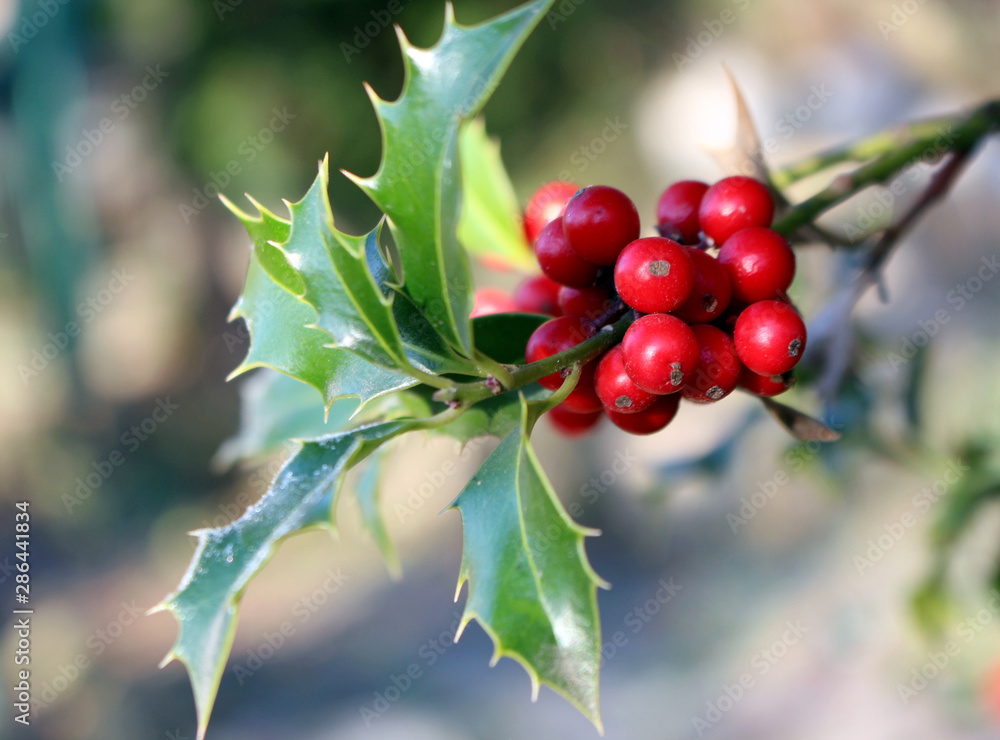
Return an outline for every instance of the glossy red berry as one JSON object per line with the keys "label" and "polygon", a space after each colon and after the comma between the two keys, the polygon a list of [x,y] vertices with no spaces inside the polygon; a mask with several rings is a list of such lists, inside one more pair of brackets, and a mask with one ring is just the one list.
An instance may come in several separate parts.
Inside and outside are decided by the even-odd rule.
{"label": "glossy red berry", "polygon": [[626,331],[621,345],[624,367],[630,379],[640,388],[654,394],[670,394],[680,391],[697,367],[700,359],[699,343],[690,327],[680,319],[667,314],[648,314],[635,321]]}
{"label": "glossy red berry", "polygon": [[603,415],[601,410],[589,413],[577,413],[566,408],[564,404],[560,404],[549,411],[547,415],[554,428],[565,436],[579,436],[591,430],[600,420]]}
{"label": "glossy red berry", "polygon": [[640,413],[625,414],[605,409],[607,416],[615,425],[629,433],[639,435],[647,435],[660,431],[668,425],[676,415],[681,397],[678,393],[660,397],[648,408]]}
{"label": "glossy red berry", "polygon": [[[568,410],[577,413],[591,413],[601,411],[603,407],[602,403],[596,392],[595,377],[597,361],[593,360],[583,365],[577,384],[561,404]],[[568,369],[565,374],[569,373]]]}
{"label": "glossy red berry", "polygon": [[605,408],[623,414],[634,414],[645,410],[653,404],[657,396],[641,389],[629,378],[624,368],[621,345],[617,345],[600,360],[595,375],[595,388],[598,396]]}
{"label": "glossy red berry", "polygon": [[693,402],[708,403],[717,401],[730,394],[737,386],[743,368],[737,355],[732,338],[720,329],[706,324],[699,324],[691,327],[699,343],[700,351],[699,364],[688,383],[682,390],[682,395]]}
{"label": "glossy red berry", "polygon": [[492,314],[508,312],[517,310],[513,299],[507,292],[496,288],[482,288],[475,291],[474,305],[470,317],[474,318]]}
{"label": "glossy red berry", "polygon": [[702,232],[718,246],[739,230],[753,226],[770,227],[774,212],[774,204],[770,193],[764,183],[749,177],[735,176],[725,178],[717,182],[706,191],[699,208],[699,220]]}
{"label": "glossy red berry", "polygon": [[782,375],[766,376],[757,374],[745,367],[738,382],[740,387],[755,395],[762,397],[772,397],[783,393],[791,388],[794,384],[794,378],[790,372]]}
{"label": "glossy red berry", "polygon": [[625,303],[643,313],[668,312],[680,307],[691,294],[694,284],[694,267],[687,249],[675,241],[660,237],[648,237],[633,241],[623,250],[615,266],[614,275],[615,287]]}
{"label": "glossy red berry", "polygon": [[583,189],[574,196],[567,205],[563,217],[563,228],[568,241],[580,258],[597,265],[613,265],[624,247],[630,242],[638,238],[640,231],[640,221],[637,208],[624,192],[608,186],[592,186]]}
{"label": "glossy red berry", "polygon": [[611,306],[613,302],[605,288],[597,286],[588,288],[575,288],[564,286],[559,289],[557,301],[561,314],[569,316],[577,316],[593,320],[600,318]]}
{"label": "glossy red berry", "polygon": [[543,228],[535,244],[536,257],[544,274],[556,283],[580,288],[592,286],[596,281],[600,267],[584,260],[572,249],[563,232],[563,222],[561,218],[556,218]]}
{"label": "glossy red berry", "polygon": [[[526,345],[525,356],[528,363],[536,362],[570,349],[593,336],[596,332],[592,322],[578,317],[559,317],[543,323],[533,332]],[[538,381],[542,386],[550,390],[556,390],[561,386],[565,376],[563,373],[556,373],[543,377]]]}
{"label": "glossy red berry", "polygon": [[573,196],[581,187],[571,182],[559,181],[554,181],[542,185],[530,198],[524,212],[524,225],[526,238],[530,244],[534,243],[544,227],[550,222],[563,214],[566,205]]}
{"label": "glossy red berry", "polygon": [[516,310],[521,312],[542,314],[552,316],[559,316],[558,295],[561,286],[544,275],[526,279],[515,290],[512,300]]}
{"label": "glossy red berry", "polygon": [[732,283],[733,295],[737,300],[747,303],[773,298],[787,289],[791,283],[795,272],[795,255],[785,238],[771,229],[762,227],[750,227],[736,232],[723,243],[718,256],[718,262],[726,268]]}
{"label": "glossy red berry", "polygon": [[806,344],[806,327],[798,312],[791,306],[778,300],[764,300],[752,304],[742,312],[736,322],[734,333],[736,350],[743,364],[754,372],[764,376],[779,375],[792,369],[800,360]]}
{"label": "glossy red berry", "polygon": [[694,285],[691,296],[672,313],[690,324],[711,322],[724,313],[731,301],[732,287],[728,272],[715,258],[700,249],[687,248],[694,267]]}
{"label": "glossy red berry", "polygon": [[[594,335],[595,331],[592,322],[576,317],[561,317],[549,321],[538,327],[529,339],[526,348],[526,362],[535,362],[571,348]],[[593,360],[583,365],[579,379],[576,386],[561,404],[569,410],[579,413],[590,413],[601,410],[602,404],[596,393],[594,378],[597,362]],[[571,371],[567,369],[544,377],[538,382],[544,387],[550,390],[557,390]]]}
{"label": "glossy red berry", "polygon": [[697,243],[700,229],[699,220],[699,208],[702,198],[709,187],[706,183],[690,180],[683,180],[674,183],[667,188],[660,197],[657,208],[657,219],[661,235],[689,244]]}

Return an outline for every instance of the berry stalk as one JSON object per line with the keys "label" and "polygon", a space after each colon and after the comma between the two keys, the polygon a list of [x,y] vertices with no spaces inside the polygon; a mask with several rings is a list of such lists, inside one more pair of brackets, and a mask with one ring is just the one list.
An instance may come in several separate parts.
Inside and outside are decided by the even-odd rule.
{"label": "berry stalk", "polygon": [[[508,391],[523,387],[542,378],[559,372],[576,363],[584,363],[596,357],[615,344],[620,342],[626,331],[635,319],[633,312],[629,312],[614,324],[603,327],[596,335],[565,351],[536,362],[519,366],[510,373],[511,383],[502,390]],[[434,400],[452,405],[468,406],[489,398],[495,395],[487,381],[472,382],[455,384],[434,394]]]}

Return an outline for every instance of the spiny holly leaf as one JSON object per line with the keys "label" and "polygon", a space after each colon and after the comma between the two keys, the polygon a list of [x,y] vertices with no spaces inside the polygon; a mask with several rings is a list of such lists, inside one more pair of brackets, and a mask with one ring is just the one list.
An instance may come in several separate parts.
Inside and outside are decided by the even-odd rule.
{"label": "spiny holly leaf", "polygon": [[203,738],[235,631],[239,600],[249,582],[273,555],[277,545],[283,538],[313,528],[335,529],[334,512],[337,497],[344,473],[388,439],[413,429],[420,423],[410,420],[384,422],[333,435],[318,441],[305,443],[297,454],[279,472],[265,496],[238,520],[226,527],[192,532],[199,539],[196,552],[176,592],[150,612],[169,610],[179,622],[180,631],[176,642],[161,666],[176,658],[184,663],[191,678],[198,715],[198,738]]}
{"label": "spiny holly leaf", "polygon": [[286,242],[291,225],[258,204],[259,216],[252,217],[226,201],[227,205],[243,222],[252,240],[250,259],[243,293],[231,312],[230,319],[244,318],[251,337],[250,347],[243,361],[230,378],[257,367],[269,367],[312,386],[318,390],[327,409],[339,398],[358,397],[362,406],[374,398],[416,384],[414,379],[370,363],[350,351],[329,347],[329,334],[310,326],[316,321],[316,310],[291,293],[284,285],[304,289],[301,278],[288,264],[283,254],[273,245]]}
{"label": "spiny holly leaf", "polygon": [[316,325],[328,333],[337,347],[350,350],[373,363],[392,369],[405,369],[410,365],[393,315],[391,298],[383,293],[369,270],[366,243],[369,238],[378,238],[375,233],[358,237],[346,235],[335,229],[328,194],[328,160],[324,157],[313,185],[301,201],[289,205],[291,216],[291,229],[289,238],[279,246],[288,261],[301,277],[304,285],[303,300],[315,308],[317,314]]}
{"label": "spiny holly leaf", "polygon": [[285,442],[291,439],[313,439],[343,430],[350,420],[359,403],[354,399],[340,399],[326,412],[313,390],[303,383],[267,368],[261,368],[246,379],[240,390],[241,397],[240,426],[238,433],[224,442],[216,454],[212,464],[224,470],[238,461],[269,454],[275,451]]}
{"label": "spiny holly leaf", "polygon": [[310,441],[371,422],[408,417],[422,417],[430,414],[429,405],[422,397],[412,392],[396,392],[380,396],[360,408],[356,398],[345,398],[335,402],[327,412],[314,391],[301,382],[267,368],[261,368],[244,382],[241,389],[240,431],[222,444],[213,461],[215,465],[225,468],[241,460],[257,458],[274,453],[290,440]]}
{"label": "spiny holly leaf", "polygon": [[459,138],[459,145],[462,179],[462,207],[458,230],[458,237],[469,253],[480,258],[486,258],[490,263],[526,271],[537,271],[537,265],[524,231],[518,202],[500,154],[500,143],[488,137],[483,119],[478,117],[462,128]]}
{"label": "spiny holly leaf", "polygon": [[529,443],[531,422],[527,403],[522,399],[520,406],[520,425],[508,434],[451,506],[461,512],[464,534],[463,559],[458,588],[469,582],[468,597],[459,633],[474,617],[493,639],[495,648],[491,665],[506,655],[521,663],[530,676],[533,700],[542,682],[566,697],[601,730],[598,689],[600,658],[600,632],[596,587],[605,585],[588,564],[583,538],[597,534],[572,522],[551,487]]}
{"label": "spiny holly leaf", "polygon": [[456,25],[450,4],[447,8],[443,33],[437,44],[428,49],[414,48],[400,31],[398,35],[403,54],[404,78],[402,93],[393,103],[382,99],[368,88],[382,130],[383,154],[377,173],[367,178],[351,177],[386,214],[399,251],[406,290],[434,328],[465,356],[471,356],[473,348],[472,327],[468,318],[472,305],[472,288],[467,256],[456,235],[461,205],[461,180],[458,164],[458,135],[463,122],[476,115],[493,91],[518,49],[553,1],[537,0],[476,26]]}

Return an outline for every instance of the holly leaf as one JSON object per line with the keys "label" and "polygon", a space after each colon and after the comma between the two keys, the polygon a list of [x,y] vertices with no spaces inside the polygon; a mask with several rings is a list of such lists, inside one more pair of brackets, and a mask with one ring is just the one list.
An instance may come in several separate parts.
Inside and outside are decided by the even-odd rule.
{"label": "holly leaf", "polygon": [[238,433],[224,442],[216,453],[213,463],[217,468],[225,469],[239,461],[263,456],[272,453],[290,439],[313,439],[343,430],[349,423],[358,405],[357,399],[342,399],[334,403],[327,413],[313,390],[305,384],[283,374],[263,368],[247,378],[240,390],[240,427]]}
{"label": "holly leaf", "polygon": [[462,128],[459,137],[459,148],[462,178],[462,208],[458,228],[458,238],[472,256],[485,259],[489,266],[498,266],[532,272],[537,271],[537,265],[524,231],[520,209],[515,192],[501,158],[499,141],[492,139],[487,135],[484,121],[480,116]]}
{"label": "holly leaf", "polygon": [[370,362],[390,369],[407,371],[411,366],[393,313],[392,296],[385,294],[369,269],[369,242],[378,238],[378,227],[365,236],[350,236],[335,229],[328,194],[328,160],[324,158],[314,184],[302,200],[289,206],[291,217],[290,237],[279,248],[301,278],[304,288],[301,297],[317,311],[316,325],[328,333],[337,347],[352,351]]}
{"label": "holly leaf", "polygon": [[301,277],[288,263],[283,252],[274,245],[286,242],[292,225],[258,204],[258,217],[250,216],[226,200],[227,205],[243,222],[251,238],[250,259],[243,292],[230,314],[230,319],[243,318],[247,325],[251,340],[247,355],[229,378],[235,377],[253,368],[270,367],[319,390],[325,408],[329,409],[337,399],[352,397],[360,401],[359,408],[381,395],[417,384],[415,379],[368,362],[358,355],[343,349],[329,347],[329,334],[312,327],[316,320],[316,310],[289,290],[305,290]]}
{"label": "holly leaf", "polygon": [[552,489],[529,443],[530,424],[527,401],[520,399],[520,423],[503,440],[451,506],[462,515],[464,544],[458,591],[468,581],[468,596],[458,635],[475,618],[494,641],[493,665],[502,657],[511,657],[522,665],[530,676],[533,700],[537,697],[540,684],[547,684],[571,702],[602,731],[599,705],[600,629],[596,593],[597,586],[606,586],[591,568],[585,552],[584,538],[598,533],[580,526],[571,520]]}
{"label": "holly leaf", "polygon": [[527,341],[533,332],[552,317],[537,314],[519,313],[500,313],[477,317],[473,323],[475,330],[476,348],[479,352],[488,356],[501,363],[508,364],[524,364]]}
{"label": "holly leaf", "polygon": [[315,528],[335,531],[335,508],[344,473],[387,440],[415,428],[420,422],[406,420],[379,423],[305,443],[280,471],[266,494],[239,519],[226,527],[191,532],[199,540],[194,556],[177,590],[149,612],[170,611],[179,623],[179,636],[160,667],[176,659],[184,664],[191,678],[198,715],[198,739],[203,738],[235,633],[240,597],[250,581],[272,557],[279,542],[286,537]]}
{"label": "holly leaf", "polygon": [[365,467],[358,476],[353,487],[359,505],[363,527],[374,540],[380,551],[391,575],[397,579],[401,577],[402,570],[398,555],[389,536],[380,504],[382,485],[382,476],[385,454],[384,450],[380,450],[369,458]]}
{"label": "holly leaf", "polygon": [[537,0],[480,24],[469,26],[456,24],[451,4],[447,6],[443,35],[433,47],[424,50],[411,45],[402,32],[398,31],[404,66],[404,82],[399,98],[389,103],[367,88],[382,130],[383,150],[380,166],[374,175],[364,178],[344,173],[359,185],[388,217],[390,229],[398,246],[405,290],[435,329],[457,350],[467,357],[473,356],[473,333],[469,316],[472,306],[472,288],[468,257],[456,234],[461,210],[461,175],[459,168],[458,138],[463,122],[475,116],[489,98],[520,46],[551,4],[552,0]]}
{"label": "holly leaf", "polygon": [[839,432],[831,428],[821,421],[793,408],[769,398],[761,398],[762,403],[769,412],[795,439],[805,442],[815,441],[822,442],[833,442],[839,440],[841,436]]}
{"label": "holly leaf", "polygon": [[736,123],[733,142],[728,148],[712,149],[708,151],[726,174],[738,174],[752,177],[766,183],[770,183],[770,174],[764,158],[764,151],[761,140],[744,95],[730,69],[724,65],[724,71],[733,93],[736,115]]}
{"label": "holly leaf", "polygon": [[344,398],[335,402],[329,410],[325,410],[315,392],[303,383],[267,368],[261,368],[242,384],[239,432],[222,444],[213,461],[214,466],[224,469],[239,461],[257,458],[274,453],[290,440],[310,441],[371,422],[408,417],[422,417],[430,414],[429,404],[421,397],[411,392],[396,392],[382,395],[361,407],[356,398]]}

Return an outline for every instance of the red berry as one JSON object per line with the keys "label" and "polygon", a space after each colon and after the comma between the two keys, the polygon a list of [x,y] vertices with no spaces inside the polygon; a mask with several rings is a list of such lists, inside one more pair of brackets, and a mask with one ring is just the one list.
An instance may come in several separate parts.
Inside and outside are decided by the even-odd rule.
{"label": "red berry", "polygon": [[596,360],[584,364],[577,384],[561,404],[568,410],[578,413],[591,413],[601,411],[603,407],[602,403],[596,392],[595,383]]}
{"label": "red berry", "polygon": [[[528,363],[536,362],[569,349],[593,336],[596,332],[591,322],[578,317],[560,317],[545,322],[533,332],[526,345],[525,356]],[[542,386],[550,390],[556,390],[561,386],[565,376],[565,373],[556,373],[543,377],[538,381]]]}
{"label": "red berry", "polygon": [[644,313],[669,312],[681,306],[691,294],[694,284],[694,267],[687,249],[675,241],[660,237],[648,237],[633,241],[623,250],[615,266],[614,275],[615,286],[621,298],[630,306]]}
{"label": "red berry", "polygon": [[524,222],[525,234],[529,243],[533,245],[542,230],[549,222],[562,215],[566,205],[576,192],[581,188],[578,184],[562,181],[554,181],[542,185],[530,198],[524,212]]}
{"label": "red berry", "polygon": [[724,265],[731,279],[734,299],[747,303],[773,298],[788,288],[792,281],[795,271],[795,255],[785,238],[771,229],[762,227],[750,227],[736,232],[723,243],[718,256],[718,262]]}
{"label": "red berry", "polygon": [[792,369],[800,360],[806,344],[806,327],[798,312],[791,306],[778,300],[764,300],[752,304],[741,313],[735,325],[734,336],[736,350],[742,362],[755,373],[767,376],[782,374]]}
{"label": "red berry", "polygon": [[483,288],[476,290],[473,309],[469,317],[473,318],[492,314],[508,312],[517,310],[513,298],[503,290],[495,288]]}
{"label": "red berry", "polygon": [[687,248],[694,267],[694,287],[687,301],[674,311],[675,315],[690,324],[711,322],[721,315],[730,304],[732,289],[730,278],[725,268],[714,258],[702,250],[695,248]]}
{"label": "red berry", "polygon": [[[594,335],[595,331],[592,323],[578,317],[561,317],[549,321],[538,327],[529,339],[526,348],[526,362],[535,362],[569,349]],[[595,391],[594,375],[596,367],[596,359],[583,365],[577,385],[562,403],[567,409],[580,413],[588,413],[601,410],[602,404]],[[571,370],[568,369],[546,376],[538,381],[542,386],[550,390],[557,390]]]}
{"label": "red berry", "polygon": [[572,249],[583,259],[596,265],[612,265],[624,247],[639,236],[640,222],[638,211],[628,196],[619,190],[606,186],[592,186],[583,189],[574,196],[567,205],[563,217],[563,229]]}
{"label": "red berry", "polygon": [[557,298],[561,286],[543,275],[526,279],[516,289],[513,296],[513,303],[517,311],[555,316],[560,315]]}
{"label": "red berry", "polygon": [[701,403],[709,403],[717,401],[730,394],[737,386],[740,375],[743,369],[730,336],[718,328],[703,323],[691,327],[699,343],[700,349],[700,362],[688,383],[682,390],[682,395],[689,400]]}
{"label": "red berry", "polygon": [[593,320],[600,318],[612,305],[612,301],[605,287],[576,288],[564,286],[559,289],[558,298],[558,307],[563,315],[572,316],[577,316]]}
{"label": "red berry", "polygon": [[713,185],[706,191],[699,208],[699,221],[703,233],[719,245],[740,229],[756,226],[770,227],[774,211],[774,204],[770,193],[764,184],[750,177],[735,176],[724,178]]}
{"label": "red berry", "polygon": [[649,408],[639,413],[624,414],[605,408],[605,413],[616,426],[632,434],[641,435],[647,435],[660,431],[670,423],[676,415],[680,400],[680,394],[673,394],[659,397]]}
{"label": "red berry", "polygon": [[748,368],[744,368],[739,381],[740,386],[751,393],[761,397],[772,397],[783,393],[791,388],[794,384],[794,378],[790,372],[782,375],[768,376],[756,374]]}
{"label": "red berry", "polygon": [[654,394],[670,394],[680,391],[698,365],[700,356],[699,343],[690,327],[683,320],[667,314],[648,314],[635,321],[626,331],[621,345],[624,367],[630,379],[640,388]]}
{"label": "red berry", "polygon": [[667,188],[660,197],[657,208],[658,225],[662,235],[686,243],[697,243],[700,228],[698,214],[702,198],[709,187],[706,183],[690,180],[683,180],[674,183]]}
{"label": "red berry", "polygon": [[657,396],[641,389],[629,378],[624,368],[621,345],[617,345],[600,360],[595,375],[595,386],[597,394],[605,408],[623,414],[634,414],[645,410],[653,404]]}
{"label": "red berry", "polygon": [[577,413],[565,407],[565,404],[561,404],[548,411],[548,418],[557,431],[567,436],[578,436],[584,434],[596,425],[602,416],[601,410],[589,413]]}
{"label": "red berry", "polygon": [[584,260],[572,249],[563,232],[563,219],[556,218],[543,228],[535,244],[536,256],[544,274],[559,284],[582,288],[592,286],[596,281],[600,267]]}

